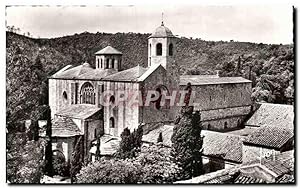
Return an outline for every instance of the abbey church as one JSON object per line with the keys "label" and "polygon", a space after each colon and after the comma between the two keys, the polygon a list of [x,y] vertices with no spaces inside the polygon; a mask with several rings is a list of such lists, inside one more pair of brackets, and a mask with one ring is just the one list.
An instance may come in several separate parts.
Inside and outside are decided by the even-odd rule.
{"label": "abbey church", "polygon": [[[95,61],[92,65],[86,62],[79,66],[68,65],[49,77],[49,103],[51,110],[53,122],[52,124],[53,150],[63,153],[64,157],[69,161],[73,148],[73,144],[79,136],[83,138],[84,155],[88,156],[93,151],[96,138],[101,136],[101,155],[108,155],[112,152],[111,147],[118,144],[122,132],[126,127],[133,131],[140,125],[150,128],[157,123],[168,124],[172,125],[179,109],[167,104],[161,105],[158,101],[150,103],[150,106],[138,106],[130,107],[129,102],[116,103],[117,99],[116,92],[121,91],[139,92],[143,97],[150,91],[165,92],[170,95],[174,89],[181,90],[189,84],[195,93],[194,103],[196,103],[195,109],[201,112],[202,124],[205,130],[221,131],[240,127],[251,110],[251,81],[240,77],[220,77],[216,75],[186,75],[180,76],[176,70],[176,64],[183,64],[185,62],[175,63],[176,51],[176,41],[180,40],[162,23],[148,38],[148,67],[138,66],[126,70],[122,70],[122,52],[110,46],[95,52]],[[107,90],[112,92],[109,98],[110,106],[102,106],[101,97]]]}

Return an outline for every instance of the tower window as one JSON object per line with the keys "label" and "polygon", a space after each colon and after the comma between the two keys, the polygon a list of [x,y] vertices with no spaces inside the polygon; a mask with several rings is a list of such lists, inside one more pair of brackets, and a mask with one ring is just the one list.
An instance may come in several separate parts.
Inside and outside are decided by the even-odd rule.
{"label": "tower window", "polygon": [[101,58],[101,68],[103,68],[103,62]]}
{"label": "tower window", "polygon": [[106,67],[104,68],[108,69],[109,67],[109,59],[106,59]]}
{"label": "tower window", "polygon": [[149,56],[151,56],[151,43],[149,46]]}
{"label": "tower window", "polygon": [[100,62],[99,64],[99,59],[97,59],[97,68],[99,68]]}
{"label": "tower window", "polygon": [[115,121],[113,117],[112,116],[109,120],[109,127],[111,128],[115,128]]}
{"label": "tower window", "polygon": [[156,46],[156,55],[158,56],[162,56],[162,44],[160,43],[159,42]]}
{"label": "tower window", "polygon": [[169,47],[169,56],[173,56],[173,44],[170,44]]}
{"label": "tower window", "polygon": [[114,68],[115,59],[112,59],[111,68]]}
{"label": "tower window", "polygon": [[64,90],[63,95],[63,99],[66,100],[67,100],[67,94]]}

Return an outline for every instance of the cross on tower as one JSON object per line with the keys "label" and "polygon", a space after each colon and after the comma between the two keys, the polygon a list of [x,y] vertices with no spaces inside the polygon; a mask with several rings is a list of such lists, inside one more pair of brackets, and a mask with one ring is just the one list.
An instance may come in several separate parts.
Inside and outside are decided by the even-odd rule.
{"label": "cross on tower", "polygon": [[164,26],[163,19],[164,13],[162,11],[162,21],[161,26]]}

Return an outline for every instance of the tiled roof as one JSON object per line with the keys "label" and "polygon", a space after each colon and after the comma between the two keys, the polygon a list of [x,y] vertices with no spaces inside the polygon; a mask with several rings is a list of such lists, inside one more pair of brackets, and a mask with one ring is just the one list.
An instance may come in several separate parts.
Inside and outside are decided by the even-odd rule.
{"label": "tiled roof", "polygon": [[173,132],[173,127],[175,126],[168,125],[165,125],[158,127],[155,129],[154,129],[148,133],[144,135],[143,136],[142,140],[143,142],[152,143],[154,144],[157,143],[157,140],[160,133],[162,133],[163,145],[170,147],[171,147],[172,144],[171,139]]}
{"label": "tiled roof", "polygon": [[147,70],[148,69],[141,66],[138,65],[138,66],[132,68],[119,72],[116,73],[108,76],[103,79],[103,80],[114,81],[138,81],[138,78],[144,74]]}
{"label": "tiled roof", "polygon": [[83,135],[83,134],[78,127],[72,120],[71,118],[60,116],[55,116],[55,117],[52,124],[52,137],[70,137],[78,135]]}
{"label": "tiled roof", "polygon": [[270,127],[264,126],[266,127],[261,127],[252,132],[247,138],[244,142],[246,144],[250,144],[262,146],[279,149],[289,141],[294,136],[293,129],[278,127]]}
{"label": "tiled roof", "polygon": [[[221,183],[225,181],[226,179],[230,179],[239,172],[239,165],[232,167],[224,169],[223,169],[213,172],[198,176],[191,179],[186,180],[176,181],[175,184],[182,184],[199,183],[212,183],[210,184],[217,183]],[[218,179],[219,178],[221,179]]]}
{"label": "tiled roof", "polygon": [[[100,139],[100,154],[103,155],[113,155],[118,149],[120,141],[120,138],[105,134],[106,135],[101,136]],[[95,140],[93,143],[94,146],[90,149],[90,153],[95,154],[96,154],[96,149],[97,149],[96,145],[97,141]]]}
{"label": "tiled roof", "polygon": [[92,68],[89,63],[83,63],[85,64],[81,65],[75,67],[69,66],[62,69],[50,77],[50,78],[63,79],[87,79],[100,80],[104,77],[108,75],[112,74],[116,72],[115,70],[108,69],[104,70],[96,69]]}
{"label": "tiled roof", "polygon": [[283,176],[276,181],[276,183],[295,183],[294,175],[290,174],[284,174]]}
{"label": "tiled roof", "polygon": [[187,85],[187,83],[191,83],[191,85],[211,85],[224,84],[228,84],[245,83],[251,83],[251,81],[241,77],[206,77],[198,76],[200,77],[192,76],[190,77],[186,76],[182,76],[184,77],[180,77],[180,85]]}
{"label": "tiled roof", "polygon": [[283,152],[274,157],[264,158],[260,161],[261,160],[256,160],[242,164],[241,169],[242,170],[250,166],[251,167],[257,166],[269,171],[270,172],[271,172],[274,177],[279,177],[285,174],[292,172],[294,169],[294,150],[289,151]]}
{"label": "tiled roof", "polygon": [[229,134],[203,130],[202,135],[204,136],[203,141],[203,155],[217,157],[226,160],[241,163],[242,161],[242,141],[244,137],[236,135],[233,135]]}
{"label": "tiled roof", "polygon": [[228,134],[230,134],[242,136],[247,136],[253,132],[257,129],[259,128],[257,127],[246,127],[241,129],[225,132]]}
{"label": "tiled roof", "polygon": [[153,38],[158,37],[175,37],[172,33],[170,29],[166,27],[162,24],[162,25],[157,28],[156,29],[152,34],[150,37],[150,38],[153,37]]}
{"label": "tiled roof", "polygon": [[265,126],[282,127],[286,127],[293,128],[294,126],[294,109],[292,105],[273,104],[269,103],[261,103],[260,107],[256,111],[246,123],[245,125],[254,126]]}
{"label": "tiled roof", "polygon": [[223,175],[212,179],[204,182],[204,184],[220,184],[227,183],[225,182],[229,180],[232,179],[232,176],[227,174],[228,175]]}
{"label": "tiled roof", "polygon": [[58,115],[72,118],[83,119],[87,119],[89,118],[101,110],[101,109],[95,106],[96,105],[84,104],[73,104],[75,105],[71,105],[63,109],[56,113],[56,115]]}
{"label": "tiled roof", "polygon": [[[240,165],[238,165],[228,168],[223,169],[213,172],[198,176],[191,179],[179,181],[175,182],[175,184],[179,184],[184,183],[182,184],[197,183],[217,183],[221,184],[227,182],[225,183],[229,183],[233,179],[232,183],[241,183],[245,184],[250,183],[258,183],[267,182],[264,180],[262,180],[256,177],[256,173],[252,171],[248,172],[246,168],[258,166],[270,173],[277,178],[278,178],[277,183],[283,183],[286,181],[293,181],[292,175],[293,170],[293,164],[288,161],[290,160],[294,160],[294,150],[290,151],[284,152],[276,156],[276,160],[267,159],[263,158],[261,162],[257,160]],[[253,169],[258,171],[261,169]]]}
{"label": "tiled roof", "polygon": [[262,179],[252,177],[241,174],[234,180],[234,183],[239,184],[247,184],[260,183],[264,183],[266,182]]}
{"label": "tiled roof", "polygon": [[138,81],[143,81],[147,79],[151,74],[159,68],[160,68],[160,67],[164,69],[164,67],[160,64],[153,64],[155,65],[151,65],[145,72],[145,73],[138,78]]}
{"label": "tiled roof", "polygon": [[117,54],[121,55],[122,53],[116,49],[110,46],[108,46],[96,52],[95,54],[98,55],[113,54]]}

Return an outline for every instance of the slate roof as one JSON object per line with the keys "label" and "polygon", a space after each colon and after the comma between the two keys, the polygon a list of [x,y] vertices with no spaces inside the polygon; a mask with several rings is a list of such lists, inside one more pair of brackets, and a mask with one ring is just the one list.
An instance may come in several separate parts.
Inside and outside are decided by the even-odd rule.
{"label": "slate roof", "polygon": [[155,29],[155,30],[151,35],[149,38],[164,37],[175,37],[172,33],[170,29],[165,26],[164,26],[163,22],[162,25]]}
{"label": "slate roof", "polygon": [[106,76],[117,72],[115,70],[107,69],[103,70],[97,69],[92,68],[90,64],[86,63],[82,64],[84,65],[80,65],[75,67],[70,66],[70,65],[64,68],[53,75],[49,78],[62,79],[75,79],[100,80]]}
{"label": "slate roof", "polygon": [[76,124],[73,122],[71,118],[60,116],[55,116],[55,117],[52,124],[52,137],[70,137],[78,135],[83,135],[83,134]]}
{"label": "slate roof", "polygon": [[243,136],[247,136],[253,132],[257,129],[259,128],[257,127],[245,127],[245,128],[234,130],[225,132],[225,133],[235,135]]}
{"label": "slate roof", "polygon": [[164,67],[160,64],[156,64],[152,65],[147,69],[145,73],[138,78],[138,81],[143,81],[147,79],[151,74],[159,68],[162,67],[164,70]]}
{"label": "slate roof", "polygon": [[184,77],[180,77],[180,81],[179,85],[187,85],[187,83],[191,82],[191,85],[210,85],[227,84],[245,83],[251,83],[251,81],[241,77],[213,77],[215,76],[209,77],[204,77],[198,76],[200,77],[192,76],[190,77],[186,76],[182,76]]}
{"label": "slate roof", "polygon": [[277,178],[278,178],[277,183],[283,183],[290,180],[293,181],[291,174],[291,170],[293,170],[293,164],[288,162],[291,160],[294,160],[294,150],[284,152],[278,155],[275,160],[262,158],[261,165],[258,159],[252,162],[248,162],[244,164],[237,165],[232,167],[223,169],[213,172],[198,176],[191,179],[186,180],[176,181],[175,184],[181,183],[185,184],[192,183],[199,183],[216,184],[229,183],[233,179],[232,183],[244,184],[253,183],[261,183],[266,181],[259,179],[254,176],[252,172],[242,171],[247,167],[252,166],[259,166],[270,173]]}
{"label": "slate roof", "polygon": [[264,183],[266,182],[262,179],[252,177],[241,174],[234,180],[234,183],[239,184],[247,184],[260,183]]}
{"label": "slate roof", "polygon": [[122,52],[121,52],[114,48],[110,46],[108,46],[100,50],[95,53],[96,55],[100,55],[113,54],[117,54],[122,55]]}
{"label": "slate roof", "polygon": [[73,104],[75,105],[71,105],[63,109],[56,113],[56,115],[62,116],[79,119],[87,119],[89,118],[100,111],[102,109],[95,106],[96,105],[84,104]]}
{"label": "slate roof", "polygon": [[138,66],[122,71],[116,73],[108,76],[103,79],[103,80],[114,81],[138,81],[138,78],[144,74],[147,70],[148,69],[141,66],[138,65]]}
{"label": "slate roof", "polygon": [[143,142],[152,143],[154,144],[157,143],[157,140],[160,133],[162,133],[163,145],[170,147],[171,147],[172,144],[171,139],[173,132],[173,127],[175,126],[168,125],[165,125],[158,127],[147,133],[148,134],[143,135],[142,140]]}
{"label": "slate roof", "polygon": [[291,105],[274,104],[270,103],[261,103],[261,105],[246,123],[245,125],[252,126],[265,126],[282,127],[286,127],[293,128],[294,126],[294,107]]}
{"label": "slate roof", "polygon": [[202,135],[204,136],[203,141],[203,155],[207,156],[211,156],[238,163],[242,163],[242,141],[244,137],[236,135],[233,135],[229,134],[203,130]]}
{"label": "slate roof", "polygon": [[283,176],[276,181],[276,183],[295,183],[294,175],[290,174],[284,174]]}
{"label": "slate roof", "polygon": [[[112,155],[118,150],[120,141],[121,139],[118,137],[113,136],[105,134],[104,135],[100,137],[100,154],[103,155]],[[96,145],[97,141],[95,140],[93,143],[94,146],[90,149],[90,153],[95,154],[96,154],[96,149],[97,149]]]}
{"label": "slate roof", "polygon": [[266,127],[261,127],[252,132],[247,138],[244,142],[246,144],[250,144],[254,145],[263,146],[271,148],[279,149],[285,145],[290,139],[294,137],[294,135],[293,130],[288,128],[274,127],[268,127],[264,126]]}

